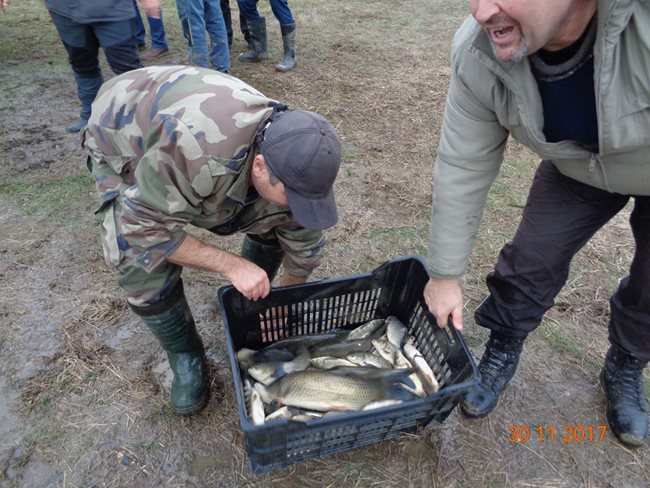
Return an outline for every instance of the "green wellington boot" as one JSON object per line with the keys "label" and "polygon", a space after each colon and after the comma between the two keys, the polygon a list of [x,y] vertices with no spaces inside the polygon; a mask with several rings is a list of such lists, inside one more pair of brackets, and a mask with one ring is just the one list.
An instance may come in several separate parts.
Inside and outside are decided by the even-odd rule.
{"label": "green wellington boot", "polygon": [[180,279],[171,296],[159,303],[152,306],[141,307],[131,306],[135,313],[141,317],[147,326],[154,334],[167,354],[172,372],[174,376],[171,389],[171,402],[176,412],[181,415],[191,415],[197,413],[206,406],[209,394],[205,371],[205,355],[202,341],[196,329],[195,323],[184,294],[182,282]]}
{"label": "green wellington boot", "polygon": [[242,257],[252,262],[266,271],[270,282],[272,282],[278,271],[284,257],[284,252],[281,248],[276,240],[264,240],[257,236],[251,234],[247,234],[243,242],[241,252]]}

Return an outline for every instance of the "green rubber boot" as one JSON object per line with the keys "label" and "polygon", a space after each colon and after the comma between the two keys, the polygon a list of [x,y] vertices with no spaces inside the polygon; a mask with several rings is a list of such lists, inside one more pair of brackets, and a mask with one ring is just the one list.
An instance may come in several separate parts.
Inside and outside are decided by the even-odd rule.
{"label": "green rubber boot", "polygon": [[172,294],[163,301],[152,306],[140,307],[130,305],[135,313],[141,317],[147,326],[154,334],[167,354],[172,372],[174,376],[171,389],[171,402],[176,412],[181,415],[191,415],[197,413],[206,406],[209,394],[205,372],[205,357],[203,343],[196,329],[195,323],[183,291],[182,281],[179,281]]}
{"label": "green rubber boot", "polygon": [[241,253],[242,257],[252,262],[263,269],[267,274],[271,283],[278,271],[284,257],[284,252],[279,245],[278,240],[266,240],[251,234],[247,234],[243,242]]}

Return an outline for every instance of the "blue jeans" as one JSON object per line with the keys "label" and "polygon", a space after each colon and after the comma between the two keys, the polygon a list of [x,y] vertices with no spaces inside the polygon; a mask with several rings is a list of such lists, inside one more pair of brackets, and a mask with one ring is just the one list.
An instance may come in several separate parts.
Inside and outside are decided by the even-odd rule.
{"label": "blue jeans", "polygon": [[207,30],[211,46],[209,58],[213,68],[221,72],[228,72],[230,65],[228,38],[224,19],[219,0],[176,0],[177,8],[183,30],[183,34],[188,42],[188,54],[190,64],[202,67],[208,67],[208,40],[206,34]]}
{"label": "blue jeans", "polygon": [[52,20],[67,51],[69,62],[74,72],[77,85],[78,96],[82,105],[80,117],[84,120],[88,120],[92,103],[103,81],[99,58],[99,46],[103,48],[107,61],[115,74],[119,74],[142,67],[137,52],[135,37],[135,23],[133,19],[122,21],[81,24],[74,21],[70,18],[50,12]]}
{"label": "blue jeans", "polygon": [[[288,5],[288,0],[269,0],[274,15],[281,25],[289,25],[295,23],[292,13]],[[251,20],[259,20],[261,17],[257,8],[257,4],[258,0],[237,0],[240,11],[244,18]]]}
{"label": "blue jeans", "polygon": [[[164,26],[162,16],[162,12],[160,18],[146,17],[149,25],[151,38],[151,47],[154,48],[168,49],[168,45],[166,39]],[[133,0],[136,13],[135,21],[136,23],[136,32],[135,34],[138,45],[142,45],[146,44],[145,37],[146,32],[136,0]]]}

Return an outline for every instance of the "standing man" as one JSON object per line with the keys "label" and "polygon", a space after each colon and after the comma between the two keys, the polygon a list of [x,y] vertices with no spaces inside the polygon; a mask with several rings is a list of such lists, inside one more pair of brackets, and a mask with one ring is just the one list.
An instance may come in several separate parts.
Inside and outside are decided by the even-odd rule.
{"label": "standing man", "polygon": [[[99,46],[103,48],[107,61],[115,74],[120,74],[142,66],[138,54],[135,36],[135,11],[132,0],[99,0],[92,2],[77,0],[45,0],[45,4],[67,52],[69,61],[75,76],[78,97],[81,103],[80,118],[66,128],[70,132],[78,132],[84,128],[90,116],[91,104],[104,80],[99,61]],[[155,15],[148,5],[143,5],[149,15]]]}
{"label": "standing man", "polygon": [[489,188],[498,173],[509,133],[543,158],[535,176],[517,233],[501,252],[497,264],[486,280],[490,295],[476,308],[475,322],[491,330],[479,368],[482,378],[479,387],[468,393],[460,410],[470,417],[485,417],[495,408],[499,396],[515,372],[525,339],[539,324],[567,279],[571,259],[585,243],[631,199],[635,202],[630,221],[637,248],[628,274],[612,297],[609,331],[610,346],[600,378],[608,404],[607,417],[611,429],[626,446],[642,446],[648,434],[648,413],[643,391],[642,372],[650,357],[650,79],[647,68],[650,64],[650,4],[646,1],[578,0],[471,0],[469,17],[455,35],[452,50],[452,74],[435,170],[429,257],[431,278],[423,293],[430,310],[440,324],[447,324],[448,316],[457,328],[461,329],[463,300],[459,280],[466,268]]}
{"label": "standing man", "polygon": [[[102,238],[106,263],[117,272],[118,283],[125,291],[132,310],[141,317],[166,350],[174,377],[170,399],[178,414],[189,415],[203,409],[209,395],[204,370],[204,349],[184,294],[180,273],[185,266],[216,273],[227,279],[246,297],[253,301],[266,296],[281,262],[284,270],[280,285],[303,284],[321,261],[325,241],[322,230],[335,225],[337,214],[332,188],[340,163],[340,142],[332,125],[320,115],[306,111],[292,111],[239,80],[208,69],[180,66],[148,67],[115,77],[104,85],[95,103],[83,141],[102,202],[97,213],[102,221]],[[220,235],[246,233],[241,257],[204,242],[185,231],[188,223]]]}

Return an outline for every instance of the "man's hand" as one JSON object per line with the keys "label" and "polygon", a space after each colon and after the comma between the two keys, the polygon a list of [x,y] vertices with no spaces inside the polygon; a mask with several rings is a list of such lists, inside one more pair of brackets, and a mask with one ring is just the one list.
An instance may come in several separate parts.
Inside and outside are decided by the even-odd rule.
{"label": "man's hand", "polygon": [[263,269],[251,262],[243,258],[239,258],[241,262],[231,271],[223,273],[225,277],[229,279],[234,287],[247,298],[254,301],[260,298],[264,298],[270,293],[270,282],[266,273]]}
{"label": "man's hand", "polygon": [[424,293],[424,297],[429,310],[435,317],[439,326],[443,327],[448,325],[449,316],[451,315],[451,321],[454,327],[458,330],[462,330],[463,324],[462,312],[463,308],[463,298],[461,289],[458,280],[454,279],[447,280],[431,278],[425,287]]}
{"label": "man's hand", "polygon": [[4,12],[6,8],[11,2],[11,0],[0,0],[0,12]]}
{"label": "man's hand", "polygon": [[270,284],[267,274],[262,268],[243,258],[210,245],[191,235],[187,234],[175,251],[168,256],[167,261],[182,266],[187,266],[217,273],[228,279],[238,291],[251,301],[266,297],[270,291]]}

